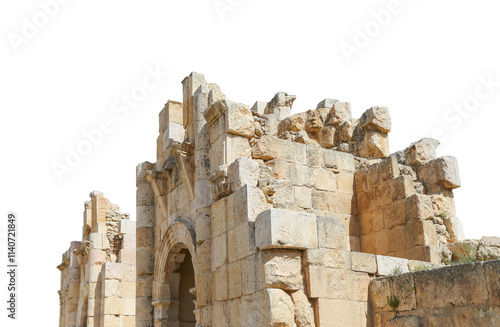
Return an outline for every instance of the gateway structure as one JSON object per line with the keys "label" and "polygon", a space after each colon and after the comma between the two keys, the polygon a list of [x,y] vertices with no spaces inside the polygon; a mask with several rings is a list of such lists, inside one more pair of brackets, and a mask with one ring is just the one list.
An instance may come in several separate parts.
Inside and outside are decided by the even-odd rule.
{"label": "gateway structure", "polygon": [[[500,256],[500,244],[496,238],[464,241],[462,227],[456,216],[453,192],[461,184],[455,157],[436,157],[437,140],[423,139],[396,153],[389,152],[390,114],[386,107],[371,107],[358,119],[352,117],[350,104],[333,99],[324,99],[312,110],[290,115],[295,96],[280,91],[268,102],[257,101],[252,107],[228,100],[217,85],[206,81],[203,75],[193,72],[183,80],[183,102],[169,101],[159,115],[159,131],[156,163],[145,162],[137,166],[137,189],[135,326],[139,327],[310,326],[451,326],[458,321],[467,326],[499,324],[500,311],[500,262],[476,263],[429,270],[451,262],[490,260]],[[100,326],[134,326],[127,317],[123,299],[113,321]],[[106,306],[100,309],[106,320]]]}

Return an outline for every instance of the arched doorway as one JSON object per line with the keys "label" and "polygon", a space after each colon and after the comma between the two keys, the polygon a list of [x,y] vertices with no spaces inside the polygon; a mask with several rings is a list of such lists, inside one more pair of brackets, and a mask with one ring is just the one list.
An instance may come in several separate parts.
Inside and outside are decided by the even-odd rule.
{"label": "arched doorway", "polygon": [[196,327],[196,318],[195,314],[196,288],[195,259],[194,234],[191,228],[189,230],[182,222],[177,222],[170,226],[165,236],[161,248],[157,254],[155,262],[155,270],[153,288],[154,322],[156,327],[172,326],[181,327]]}
{"label": "arched doorway", "polygon": [[195,288],[194,270],[191,256],[186,248],[180,252],[185,256],[177,272],[179,275],[179,306],[178,313],[179,327],[195,327],[196,321],[194,313],[196,296],[192,293]]}

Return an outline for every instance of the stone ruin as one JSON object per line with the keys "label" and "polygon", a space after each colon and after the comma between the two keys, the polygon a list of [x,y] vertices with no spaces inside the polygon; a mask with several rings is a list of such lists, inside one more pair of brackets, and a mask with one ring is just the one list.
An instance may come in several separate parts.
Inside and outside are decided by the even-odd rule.
{"label": "stone ruin", "polygon": [[120,213],[120,208],[104,197],[102,193],[94,191],[90,195],[91,201],[85,202],[83,225],[82,242],[72,241],[69,250],[62,254],[62,262],[57,268],[61,271],[60,310],[59,326],[107,326],[135,326],[136,270],[136,251],[135,222],[129,219],[129,215]]}
{"label": "stone ruin", "polygon": [[[500,239],[466,240],[455,210],[453,189],[460,187],[457,159],[448,156],[436,158],[437,140],[423,139],[398,152],[390,154],[388,133],[391,129],[391,119],[387,107],[371,107],[358,119],[352,118],[350,104],[332,99],[322,100],[314,110],[290,115],[295,96],[280,91],[268,102],[257,101],[252,107],[226,99],[218,85],[207,82],[202,74],[192,73],[183,80],[183,102],[169,101],[159,115],[159,132],[156,163],[145,162],[137,166],[136,278],[135,325],[122,319],[123,310],[104,326],[180,326],[213,327],[236,326],[451,326],[458,321],[464,326],[500,325],[500,261],[479,262],[500,258]],[[441,268],[445,264],[463,262],[463,257],[478,262]],[[77,322],[61,326],[88,326]]]}

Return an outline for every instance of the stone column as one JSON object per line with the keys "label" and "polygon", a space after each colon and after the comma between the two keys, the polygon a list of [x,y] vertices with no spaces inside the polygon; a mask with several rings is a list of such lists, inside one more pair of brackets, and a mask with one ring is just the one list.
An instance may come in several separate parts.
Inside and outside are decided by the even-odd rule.
{"label": "stone column", "polygon": [[136,287],[136,327],[149,327],[153,326],[152,285],[153,281],[154,266],[155,222],[155,205],[154,194],[150,184],[145,178],[147,170],[154,170],[154,164],[147,162],[138,165],[136,173],[137,199],[136,203],[137,207],[136,236],[136,254],[137,264]]}

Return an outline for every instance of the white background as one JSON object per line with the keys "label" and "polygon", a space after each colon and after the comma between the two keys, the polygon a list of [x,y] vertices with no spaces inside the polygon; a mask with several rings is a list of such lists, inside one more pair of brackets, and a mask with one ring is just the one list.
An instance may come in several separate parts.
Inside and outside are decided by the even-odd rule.
{"label": "white background", "polygon": [[[57,326],[59,310],[58,294],[60,274],[56,268],[71,240],[81,240],[83,206],[91,190],[99,190],[135,219],[135,166],[142,161],[155,161],[158,113],[168,99],[182,101],[181,80],[192,71],[203,73],[209,82],[218,83],[228,98],[251,105],[257,100],[269,101],[277,90],[297,95],[294,112],[315,108],[318,102],[329,97],[351,102],[355,118],[373,105],[388,106],[392,115],[391,150],[396,151],[423,137],[430,137],[436,129],[443,129],[447,136],[437,154],[457,156],[460,165],[462,188],[455,191],[458,212],[468,238],[500,234],[497,187],[500,183],[498,172],[498,107],[500,102],[499,39],[500,22],[496,3],[489,1],[400,1],[394,11],[390,1],[294,1],[290,0],[152,1],[61,1],[49,18],[37,0],[3,2],[0,6],[1,37],[0,84],[0,136],[2,152],[1,168],[0,227],[2,237],[1,262],[5,262],[5,232],[7,211],[19,213],[19,252],[20,272],[19,319],[14,322],[6,319],[6,286],[4,268],[0,287],[0,326]],[[115,128],[59,181],[51,166],[56,162],[65,165],[68,147],[74,149],[85,139],[84,132],[96,129],[103,118],[109,119]],[[126,116],[112,110],[112,104],[141,86],[148,68],[158,67],[169,74]],[[481,79],[490,79],[496,83],[489,94],[480,93],[481,101],[474,97]],[[372,14],[390,9],[394,12],[379,24]],[[356,38],[357,52],[347,57],[340,47],[355,46]],[[453,111],[465,103],[471,111]],[[362,38],[359,31],[367,29],[370,36]]]}

